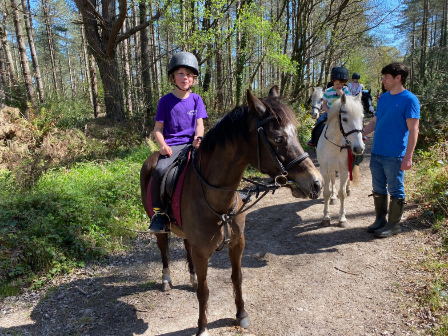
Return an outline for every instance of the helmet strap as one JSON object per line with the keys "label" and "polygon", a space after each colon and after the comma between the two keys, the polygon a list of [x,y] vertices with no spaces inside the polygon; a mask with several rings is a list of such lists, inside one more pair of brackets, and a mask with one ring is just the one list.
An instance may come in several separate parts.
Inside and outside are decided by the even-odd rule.
{"label": "helmet strap", "polygon": [[175,85],[179,90],[184,91],[188,91],[191,89],[191,85],[189,88],[185,89],[185,90],[180,88],[176,83]]}

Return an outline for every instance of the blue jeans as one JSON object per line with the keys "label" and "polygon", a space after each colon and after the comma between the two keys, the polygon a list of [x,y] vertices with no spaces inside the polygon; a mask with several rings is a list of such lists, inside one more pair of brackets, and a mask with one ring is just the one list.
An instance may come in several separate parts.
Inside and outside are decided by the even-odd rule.
{"label": "blue jeans", "polygon": [[372,186],[374,192],[387,195],[388,191],[393,198],[405,199],[405,194],[403,181],[404,177],[404,171],[401,170],[401,163],[404,157],[390,157],[372,153],[370,163],[370,168],[372,176]]}

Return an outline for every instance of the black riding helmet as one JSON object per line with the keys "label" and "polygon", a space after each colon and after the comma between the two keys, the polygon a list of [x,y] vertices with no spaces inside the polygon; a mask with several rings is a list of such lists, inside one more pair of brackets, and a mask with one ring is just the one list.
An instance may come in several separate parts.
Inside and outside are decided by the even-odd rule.
{"label": "black riding helmet", "polygon": [[356,72],[354,74],[353,72],[352,79],[358,79],[359,81],[360,77],[360,74]]}
{"label": "black riding helmet", "polygon": [[180,52],[173,55],[170,61],[169,66],[168,76],[169,76],[176,70],[181,67],[183,67],[191,69],[194,73],[197,76],[199,72],[198,68],[198,62],[196,58],[192,53],[186,52]]}
{"label": "black riding helmet", "polygon": [[331,80],[348,80],[349,76],[348,71],[346,68],[342,67],[333,67],[331,71]]}

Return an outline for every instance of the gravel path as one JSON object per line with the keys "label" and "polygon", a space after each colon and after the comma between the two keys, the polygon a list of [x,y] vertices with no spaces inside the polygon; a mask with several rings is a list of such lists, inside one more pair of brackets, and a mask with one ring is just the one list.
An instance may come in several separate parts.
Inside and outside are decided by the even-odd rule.
{"label": "gravel path", "polygon": [[[364,229],[374,220],[373,200],[367,196],[371,191],[370,172],[368,166],[371,145],[369,139],[364,162],[361,166],[362,184],[353,190],[347,202],[348,229],[337,228],[338,202],[332,206],[332,226],[324,228],[319,224],[323,213],[323,200],[299,200],[292,197],[288,189],[281,190],[261,201],[247,216],[246,247],[243,256],[243,295],[252,325],[246,330],[235,327],[235,310],[227,251],[216,252],[210,260],[208,281],[210,292],[208,312],[209,330],[212,335],[416,335],[406,326],[399,286],[409,275],[405,260],[420,244],[418,231],[408,230],[403,234],[386,239],[376,239]],[[28,292],[18,297],[8,298],[0,302],[0,335],[157,335],[172,336],[195,335],[197,330],[198,306],[195,293],[191,290],[182,241],[174,238],[171,247],[171,276],[174,288],[168,292],[161,292],[161,263],[154,239],[147,235],[136,240],[134,249],[127,255],[111,258],[105,264],[88,266],[76,274],[56,279],[48,292]]]}

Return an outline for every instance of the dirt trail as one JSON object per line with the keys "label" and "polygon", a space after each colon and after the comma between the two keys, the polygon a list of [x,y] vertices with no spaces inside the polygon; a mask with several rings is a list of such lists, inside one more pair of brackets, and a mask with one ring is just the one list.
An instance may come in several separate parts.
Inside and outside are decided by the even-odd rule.
{"label": "dirt trail", "polygon": [[[338,202],[332,206],[332,226],[324,228],[320,225],[323,209],[323,200],[297,200],[292,197],[289,190],[281,190],[261,201],[247,216],[246,247],[243,257],[243,295],[251,322],[249,329],[243,330],[235,327],[235,309],[227,251],[216,252],[210,260],[208,278],[210,293],[208,312],[209,330],[212,335],[416,335],[405,324],[397,286],[407,277],[406,256],[419,247],[419,233],[405,228],[406,233],[386,239],[376,239],[364,229],[374,220],[373,200],[367,196],[372,192],[369,167],[370,139],[364,161],[361,166],[362,181],[358,188],[353,188],[347,203],[348,229],[337,228]],[[171,276],[174,288],[169,292],[161,292],[161,261],[153,237],[147,236],[136,240],[134,251],[126,256],[111,258],[107,264],[87,267],[74,276],[57,279],[55,290],[45,296],[38,292],[29,292],[19,297],[9,298],[0,303],[0,335],[157,335],[172,336],[195,335],[197,330],[198,306],[195,294],[189,284],[189,276],[181,241],[174,238],[171,247]]]}

